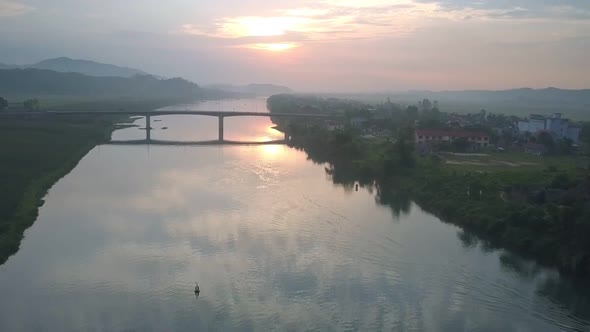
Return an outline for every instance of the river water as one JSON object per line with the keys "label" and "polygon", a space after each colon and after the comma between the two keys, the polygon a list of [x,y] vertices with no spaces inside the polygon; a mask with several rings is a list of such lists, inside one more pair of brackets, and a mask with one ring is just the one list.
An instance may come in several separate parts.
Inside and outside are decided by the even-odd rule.
{"label": "river water", "polygon": [[[306,153],[278,145],[250,146],[103,146],[94,148],[71,173],[55,184],[48,194],[35,224],[26,233],[19,252],[0,268],[0,331],[193,331],[197,330],[238,331],[299,330],[478,331],[590,331],[590,297],[585,287],[507,251],[494,250],[452,225],[446,224],[411,202],[378,203],[374,189],[334,185],[322,166],[306,159]],[[217,138],[217,118],[172,116],[153,119],[152,138],[166,140],[209,140]],[[272,129],[268,118],[228,118],[225,125],[226,139],[252,141],[280,139],[282,135]],[[265,111],[265,99],[212,102],[181,106],[192,109]],[[114,139],[142,139],[146,133],[136,127],[115,132]],[[202,287],[200,297],[193,293],[195,281]]]}

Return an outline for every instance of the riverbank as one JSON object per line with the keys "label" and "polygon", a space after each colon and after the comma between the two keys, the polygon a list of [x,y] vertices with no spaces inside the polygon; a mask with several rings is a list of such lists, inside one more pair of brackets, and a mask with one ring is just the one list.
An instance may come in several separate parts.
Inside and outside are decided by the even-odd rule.
{"label": "riverbank", "polygon": [[[126,126],[115,124],[129,120],[127,116],[98,116],[79,118],[67,118],[23,117],[2,118],[0,124],[0,265],[6,262],[10,256],[17,252],[26,229],[33,225],[37,217],[39,208],[43,205],[43,198],[54,183],[71,171],[86,154],[96,146],[109,140],[113,131]],[[182,100],[133,100],[75,101],[59,98],[45,109],[54,110],[137,110],[156,109],[164,106],[182,102]]]}
{"label": "riverbank", "polygon": [[[447,222],[453,223],[477,234],[491,246],[513,249],[544,264],[554,266],[565,272],[582,275],[590,275],[590,207],[587,203],[590,199],[590,175],[586,159],[579,158],[577,165],[572,159],[546,158],[534,163],[523,163],[521,167],[506,166],[502,167],[485,165],[480,168],[470,165],[449,163],[436,155],[418,157],[413,152],[413,145],[408,135],[402,133],[396,142],[378,142],[364,139],[350,130],[329,131],[320,127],[302,127],[291,128],[293,147],[304,150],[313,161],[328,164],[327,170],[334,182],[350,186],[357,182],[377,187],[378,198],[381,203],[391,205],[394,210],[409,206],[408,201],[416,201],[421,207]],[[512,164],[507,161],[497,164],[502,165]]]}
{"label": "riverbank", "polygon": [[83,120],[61,119],[3,119],[0,123],[0,180],[2,184],[0,192],[0,264],[4,263],[9,257],[17,252],[25,230],[35,222],[39,207],[43,205],[43,198],[54,183],[62,177],[69,173],[86,154],[97,145],[108,140],[114,128],[114,118],[96,118]]}

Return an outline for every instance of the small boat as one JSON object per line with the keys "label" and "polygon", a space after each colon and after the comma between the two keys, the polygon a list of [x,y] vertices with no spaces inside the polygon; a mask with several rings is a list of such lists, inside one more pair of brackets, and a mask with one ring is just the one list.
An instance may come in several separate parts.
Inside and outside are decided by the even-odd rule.
{"label": "small boat", "polygon": [[199,283],[196,283],[195,288],[194,290],[195,294],[199,294],[200,292],[200,288],[198,284]]}

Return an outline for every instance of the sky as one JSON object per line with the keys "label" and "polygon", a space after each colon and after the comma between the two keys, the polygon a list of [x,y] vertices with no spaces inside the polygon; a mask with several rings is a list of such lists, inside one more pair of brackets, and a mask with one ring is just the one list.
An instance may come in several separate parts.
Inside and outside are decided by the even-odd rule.
{"label": "sky", "polygon": [[65,56],[133,67],[158,75],[169,77],[184,77],[200,84],[223,83],[243,84],[254,83],[282,84],[301,91],[360,91],[499,89],[526,87],[540,88],[551,86],[576,89],[590,88],[590,0],[272,0],[159,0],[0,0],[0,63],[27,64],[54,57]]}

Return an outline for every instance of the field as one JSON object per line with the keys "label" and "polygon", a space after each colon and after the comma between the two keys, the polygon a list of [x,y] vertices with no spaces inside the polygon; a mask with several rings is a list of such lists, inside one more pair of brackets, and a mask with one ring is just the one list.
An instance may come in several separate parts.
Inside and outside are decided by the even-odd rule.
{"label": "field", "polygon": [[590,164],[590,158],[581,156],[537,156],[523,153],[511,152],[502,153],[498,152],[493,153],[471,154],[460,154],[446,153],[438,155],[444,160],[444,162],[449,169],[477,171],[495,172],[509,170],[516,170],[520,171],[533,170],[555,169],[566,171],[572,171],[581,168],[587,168]]}

